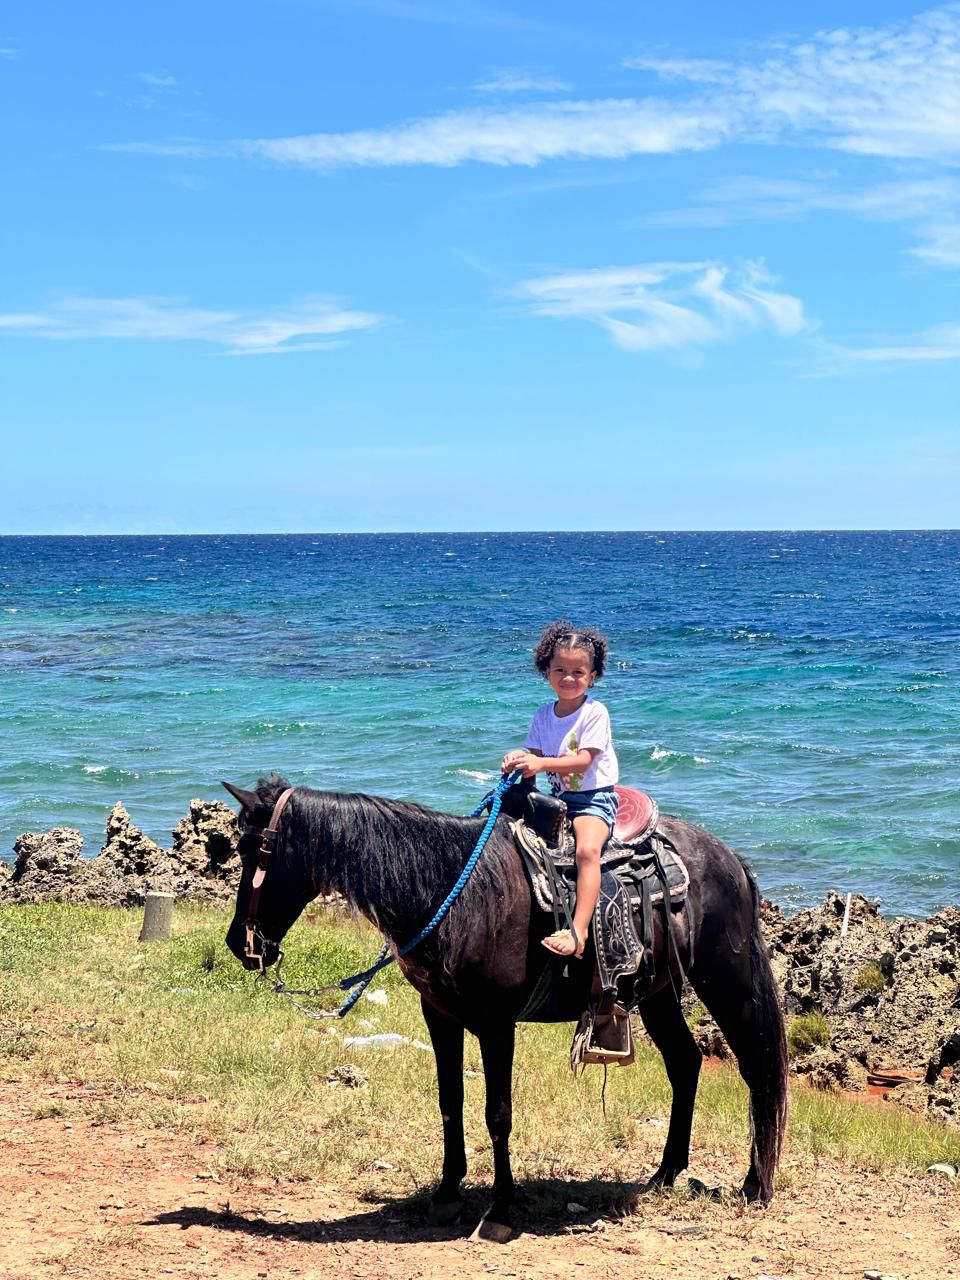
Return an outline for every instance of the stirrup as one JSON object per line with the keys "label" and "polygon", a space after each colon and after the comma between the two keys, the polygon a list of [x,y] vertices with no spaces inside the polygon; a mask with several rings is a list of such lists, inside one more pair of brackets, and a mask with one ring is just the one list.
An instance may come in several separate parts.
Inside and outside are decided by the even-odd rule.
{"label": "stirrup", "polygon": [[573,1038],[570,1053],[571,1068],[575,1073],[586,1065],[594,1063],[606,1064],[615,1063],[622,1066],[631,1065],[635,1059],[635,1049],[630,1018],[624,1006],[617,1002],[610,1013],[601,1013],[591,1005],[582,1013]]}

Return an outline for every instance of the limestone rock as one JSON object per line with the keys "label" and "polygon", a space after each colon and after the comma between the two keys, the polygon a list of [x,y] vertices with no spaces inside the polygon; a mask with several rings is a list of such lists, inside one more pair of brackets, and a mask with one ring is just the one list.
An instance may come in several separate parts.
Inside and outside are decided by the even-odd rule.
{"label": "limestone rock", "polygon": [[889,1100],[904,1109],[918,1116],[924,1116],[927,1111],[929,1091],[923,1084],[914,1084],[901,1087],[894,1090],[888,1095]]}
{"label": "limestone rock", "polygon": [[227,805],[220,801],[206,801],[196,798],[191,801],[189,814],[178,822],[173,831],[173,847],[170,854],[172,860],[180,862],[186,870],[192,870],[203,877],[228,880],[233,887],[239,878],[240,862],[237,852],[238,834],[235,815]]}
{"label": "limestone rock", "polygon": [[104,860],[100,865],[100,870],[105,871],[108,863],[119,876],[144,876],[153,869],[162,855],[162,850],[134,824],[124,806],[118,802],[109,813],[106,825],[106,840],[98,857]]}
{"label": "limestone rock", "polygon": [[70,892],[82,876],[84,861],[82,854],[83,838],[79,832],[71,828],[59,827],[44,833],[24,832],[14,842],[15,863],[4,883],[5,897],[12,901],[35,902],[51,899],[73,902]]}
{"label": "limestone rock", "polygon": [[864,1070],[924,1072],[927,1083],[896,1089],[890,1097],[899,1104],[960,1128],[958,1100],[953,1081],[955,1061],[960,1061],[960,1030],[956,1018],[960,999],[960,909],[950,906],[929,920],[883,919],[875,903],[857,894],[852,898],[848,934],[839,938],[846,896],[831,893],[822,906],[788,916],[764,903],[761,921],[788,1016],[818,1010],[824,1014],[830,1026],[830,1059],[817,1057],[792,1064],[797,1073],[812,1075],[819,1085],[860,1091]]}

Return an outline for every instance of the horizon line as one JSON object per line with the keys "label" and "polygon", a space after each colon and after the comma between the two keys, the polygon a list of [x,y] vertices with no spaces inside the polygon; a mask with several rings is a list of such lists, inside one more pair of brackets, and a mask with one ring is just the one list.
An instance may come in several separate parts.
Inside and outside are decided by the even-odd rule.
{"label": "horizon line", "polygon": [[736,534],[883,533],[960,533],[960,526],[906,526],[845,526],[710,528],[705,527],[689,528],[583,529],[406,529],[265,531],[229,530],[143,531],[0,532],[0,541],[24,538],[74,539],[79,538],[144,538],[249,537],[260,538],[333,537],[387,537],[537,536],[570,537],[589,535]]}

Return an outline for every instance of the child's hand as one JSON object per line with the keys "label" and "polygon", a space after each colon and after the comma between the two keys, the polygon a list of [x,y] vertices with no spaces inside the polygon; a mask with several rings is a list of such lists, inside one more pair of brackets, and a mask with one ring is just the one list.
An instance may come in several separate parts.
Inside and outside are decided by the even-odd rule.
{"label": "child's hand", "polygon": [[505,754],[501,766],[502,773],[507,774],[516,770],[520,770],[524,778],[534,777],[542,769],[542,758],[528,751],[516,750]]}

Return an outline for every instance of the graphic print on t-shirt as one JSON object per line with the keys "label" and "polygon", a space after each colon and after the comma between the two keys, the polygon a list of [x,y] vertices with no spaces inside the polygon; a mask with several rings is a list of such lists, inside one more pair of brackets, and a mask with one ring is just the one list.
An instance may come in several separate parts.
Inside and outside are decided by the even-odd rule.
{"label": "graphic print on t-shirt", "polygon": [[[579,773],[571,773],[564,777],[556,773],[549,772],[547,776],[551,791],[556,795],[561,795],[564,790],[573,791],[578,791],[582,789],[583,775]],[[571,730],[566,740],[563,744],[564,750],[563,754],[576,754],[579,750],[579,744],[575,730]]]}

